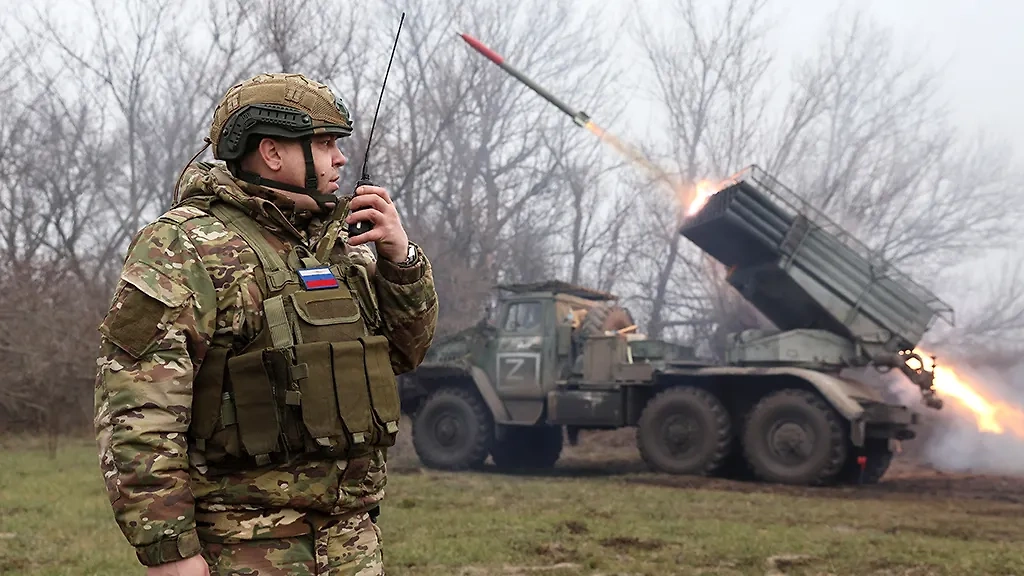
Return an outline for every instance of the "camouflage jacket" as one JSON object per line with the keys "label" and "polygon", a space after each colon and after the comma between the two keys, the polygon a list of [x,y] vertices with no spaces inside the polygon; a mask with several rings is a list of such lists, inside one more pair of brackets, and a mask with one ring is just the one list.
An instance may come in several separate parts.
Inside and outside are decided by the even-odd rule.
{"label": "camouflage jacket", "polygon": [[[203,463],[203,453],[188,435],[194,378],[211,346],[238,346],[252,340],[262,327],[261,292],[256,276],[259,260],[244,240],[203,208],[218,200],[242,209],[271,233],[266,238],[282,255],[296,242],[314,243],[326,224],[310,214],[297,214],[289,204],[258,187],[234,179],[220,166],[196,162],[187,171],[179,189],[183,203],[141,230],[131,242],[107,317],[99,327],[102,337],[95,392],[95,422],[102,473],[117,523],[144,565],[160,564],[196,554],[202,541],[288,536],[306,532],[311,519],[368,510],[384,497],[386,453],[375,449],[369,457],[348,461],[308,461],[211,477]],[[364,286],[378,309],[365,311],[371,332],[389,337],[392,368],[396,374],[411,370],[421,362],[435,331],[437,304],[430,264],[422,254],[407,268],[374,257],[368,247],[353,247],[338,239],[330,258],[345,252],[361,270]]]}

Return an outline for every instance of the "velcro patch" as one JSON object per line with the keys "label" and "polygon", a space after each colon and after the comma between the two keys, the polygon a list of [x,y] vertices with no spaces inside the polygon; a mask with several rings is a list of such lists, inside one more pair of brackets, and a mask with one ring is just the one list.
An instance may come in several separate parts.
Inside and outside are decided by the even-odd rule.
{"label": "velcro patch", "polygon": [[150,348],[163,331],[159,326],[167,309],[162,303],[129,284],[124,284],[117,295],[118,304],[113,307],[100,327],[100,331],[113,343],[125,351],[134,358],[138,359]]}
{"label": "velcro patch", "polygon": [[312,290],[335,288],[339,287],[339,282],[331,270],[327,267],[315,267],[317,268],[300,269],[298,273],[305,289]]}

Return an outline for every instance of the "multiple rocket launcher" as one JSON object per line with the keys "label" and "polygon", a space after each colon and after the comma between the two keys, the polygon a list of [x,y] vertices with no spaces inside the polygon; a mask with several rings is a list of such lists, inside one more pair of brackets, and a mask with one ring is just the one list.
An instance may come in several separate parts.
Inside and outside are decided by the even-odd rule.
{"label": "multiple rocket launcher", "polygon": [[[938,316],[952,322],[952,310],[932,293],[886,263],[872,256],[871,251],[756,166],[752,166],[729,180],[683,220],[679,232],[730,270],[729,282],[781,330],[824,330],[855,343],[864,355],[864,363],[875,362],[901,368],[930,397],[932,375],[909,372],[904,363]],[[473,48],[545,99],[583,128],[591,122],[589,116],[568,106],[506,62],[504,58],[470,35],[459,32],[459,36]]]}

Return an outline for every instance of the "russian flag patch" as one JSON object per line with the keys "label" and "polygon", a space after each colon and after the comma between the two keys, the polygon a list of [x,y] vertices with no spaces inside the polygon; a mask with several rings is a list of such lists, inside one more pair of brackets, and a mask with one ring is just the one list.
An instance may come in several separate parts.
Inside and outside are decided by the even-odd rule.
{"label": "russian flag patch", "polygon": [[300,269],[298,273],[305,289],[308,290],[313,290],[335,288],[339,286],[338,280],[328,267],[316,267],[318,268]]}

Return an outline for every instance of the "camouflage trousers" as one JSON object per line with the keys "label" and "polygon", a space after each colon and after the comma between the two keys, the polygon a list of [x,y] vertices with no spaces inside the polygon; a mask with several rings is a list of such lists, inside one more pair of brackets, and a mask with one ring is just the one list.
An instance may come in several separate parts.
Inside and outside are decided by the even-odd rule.
{"label": "camouflage trousers", "polygon": [[202,555],[209,565],[211,576],[384,576],[381,531],[366,512],[326,527],[312,529],[310,534],[303,536],[235,541],[222,543],[204,542]]}

